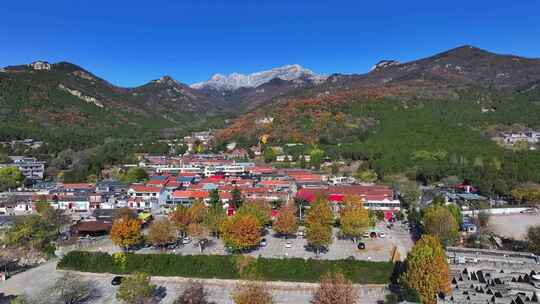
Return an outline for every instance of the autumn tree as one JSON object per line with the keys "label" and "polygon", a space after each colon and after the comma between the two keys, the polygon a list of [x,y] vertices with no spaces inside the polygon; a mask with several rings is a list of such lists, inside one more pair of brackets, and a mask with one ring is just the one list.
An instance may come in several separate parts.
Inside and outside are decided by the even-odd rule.
{"label": "autumn tree", "polygon": [[188,227],[191,222],[191,214],[188,208],[182,205],[177,207],[176,208],[170,217],[173,224],[180,234],[181,237],[184,237],[187,232]]}
{"label": "autumn tree", "polygon": [[190,280],[181,295],[179,295],[177,299],[172,304],[216,304],[208,300],[209,295],[203,284],[200,282]]}
{"label": "autumn tree", "polygon": [[163,246],[167,244],[171,243],[175,241],[177,237],[175,228],[169,220],[170,219],[165,218],[161,218],[156,220],[150,225],[148,233],[148,239],[150,243],[156,246]]}
{"label": "autumn tree", "polygon": [[456,242],[459,236],[458,226],[454,217],[447,207],[443,206],[436,205],[430,207],[425,210],[423,218],[424,222],[424,227],[426,232],[439,238],[439,239],[445,247],[452,245]]}
{"label": "autumn tree", "polygon": [[199,223],[191,223],[188,227],[188,233],[193,239],[197,241],[200,251],[202,254],[203,248],[203,244],[208,238],[209,233],[206,227]]}
{"label": "autumn tree", "polygon": [[263,284],[251,281],[246,283],[238,283],[232,293],[232,297],[235,304],[273,304],[274,302],[273,298],[267,288]]}
{"label": "autumn tree", "polygon": [[356,197],[349,197],[345,198],[344,202],[340,211],[340,217],[341,233],[346,236],[352,238],[354,242],[369,228],[370,221],[369,214],[368,210],[363,206],[363,203],[360,198]]}
{"label": "autumn tree", "polygon": [[346,278],[343,274],[338,272],[339,273],[326,273],[321,279],[319,288],[314,293],[311,302],[313,304],[353,304],[357,303],[359,298],[357,290],[353,286],[351,281]]}
{"label": "autumn tree", "polygon": [[207,211],[203,220],[203,224],[208,230],[208,232],[214,236],[219,237],[220,232],[223,224],[227,218],[226,214],[221,206],[212,206]]}
{"label": "autumn tree", "polygon": [[317,196],[305,218],[306,234],[307,243],[316,250],[316,254],[318,255],[321,249],[330,245],[332,240],[332,234],[333,212],[328,201],[321,196]]}
{"label": "autumn tree", "polygon": [[207,210],[207,208],[205,204],[200,200],[196,200],[190,207],[188,210],[191,222],[196,223],[201,223]]}
{"label": "autumn tree", "polygon": [[298,229],[298,221],[296,216],[296,212],[294,206],[286,205],[279,210],[279,213],[273,225],[273,228],[278,234],[287,236],[292,235],[296,233]]}
{"label": "autumn tree", "polygon": [[240,215],[252,215],[258,220],[261,227],[269,223],[270,221],[271,209],[269,205],[266,201],[262,200],[257,200],[255,201],[250,201],[246,202],[238,209],[236,213]]}
{"label": "autumn tree", "polygon": [[236,215],[226,220],[221,227],[224,243],[229,246],[237,250],[242,250],[254,247],[258,245],[260,241],[261,225],[257,219],[253,215],[249,214],[242,215],[236,214]]}
{"label": "autumn tree", "polygon": [[142,304],[146,303],[153,298],[156,289],[155,285],[151,283],[151,279],[149,275],[145,273],[138,272],[125,278],[119,288],[116,294],[116,299],[121,301],[127,304]]}
{"label": "autumn tree", "polygon": [[132,246],[139,244],[142,240],[141,228],[141,224],[140,220],[136,219],[132,219],[125,217],[114,221],[111,229],[110,238],[114,244],[124,249],[126,249]]}
{"label": "autumn tree", "polygon": [[417,291],[422,303],[433,304],[437,304],[437,296],[440,292],[446,294],[450,292],[449,267],[446,258],[445,252],[440,242],[437,237],[430,235],[423,235],[421,239],[416,243],[408,254],[405,266],[406,270],[401,279],[406,288],[411,288]]}

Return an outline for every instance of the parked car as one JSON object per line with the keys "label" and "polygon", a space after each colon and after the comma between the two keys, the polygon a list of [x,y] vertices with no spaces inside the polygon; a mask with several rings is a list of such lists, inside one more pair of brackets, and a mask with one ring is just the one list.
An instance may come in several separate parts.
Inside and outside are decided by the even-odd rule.
{"label": "parked car", "polygon": [[377,238],[377,236],[378,236],[376,232],[370,232],[369,235],[370,238]]}
{"label": "parked car", "polygon": [[386,233],[382,232],[381,231],[378,235],[379,238],[385,238],[386,237]]}
{"label": "parked car", "polygon": [[362,242],[359,242],[357,246],[358,249],[360,250],[364,250],[366,248],[366,244]]}
{"label": "parked car", "polygon": [[297,235],[301,237],[304,237],[305,236],[305,232],[303,230],[299,230],[301,231],[298,231]]}
{"label": "parked car", "polygon": [[267,241],[264,237],[262,240],[261,238],[260,245],[262,247],[266,247],[267,245]]}
{"label": "parked car", "polygon": [[188,244],[192,242],[192,239],[189,237],[184,237],[181,241],[183,245],[184,245]]}
{"label": "parked car", "polygon": [[285,244],[285,248],[292,248],[292,242],[291,241],[287,241]]}
{"label": "parked car", "polygon": [[120,276],[116,276],[112,279],[111,284],[112,286],[116,286],[121,284],[124,279],[124,277]]}

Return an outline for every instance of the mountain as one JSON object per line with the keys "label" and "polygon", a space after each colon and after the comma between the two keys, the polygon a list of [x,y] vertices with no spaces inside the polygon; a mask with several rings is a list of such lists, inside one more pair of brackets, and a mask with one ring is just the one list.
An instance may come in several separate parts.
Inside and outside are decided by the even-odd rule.
{"label": "mountain", "polygon": [[[498,113],[481,117],[498,116],[504,110],[521,111],[526,112],[531,110],[531,105],[539,104],[540,68],[540,59],[528,58],[511,55],[500,55],[471,46],[463,46],[425,58],[404,63],[393,60],[381,60],[367,74],[348,75],[332,74],[324,82],[290,91],[286,94],[278,96],[250,112],[240,116],[227,128],[221,131],[222,140],[230,140],[236,138],[244,138],[252,142],[265,133],[276,141],[300,141],[314,143],[325,141],[335,142],[357,132],[361,132],[376,125],[377,121],[372,115],[358,117],[350,108],[356,106],[359,101],[365,103],[390,99],[395,101],[398,108],[448,101],[464,102],[471,108],[500,109]],[[526,117],[508,119],[505,123],[526,123],[540,126],[540,118]],[[274,120],[271,124],[259,122],[267,122],[270,117]],[[334,125],[337,120],[343,125]]]}
{"label": "mountain", "polygon": [[167,76],[150,82],[140,87],[130,88],[117,87],[86,70],[76,65],[66,62],[61,62],[52,64],[44,61],[37,61],[27,65],[9,66],[0,70],[0,139],[33,137],[55,142],[62,146],[82,147],[100,142],[109,137],[140,137],[144,134],[158,136],[165,130],[176,132],[201,125],[214,116],[225,112],[221,105],[211,102],[209,97]]}
{"label": "mountain", "polygon": [[287,81],[292,81],[300,79],[311,81],[316,83],[324,81],[327,77],[315,73],[308,69],[304,68],[297,64],[287,65],[269,70],[254,73],[247,75],[237,73],[233,73],[229,75],[214,74],[208,81],[194,84],[190,87],[197,89],[210,88],[220,91],[229,91],[241,88],[256,88],[274,79],[279,79]]}

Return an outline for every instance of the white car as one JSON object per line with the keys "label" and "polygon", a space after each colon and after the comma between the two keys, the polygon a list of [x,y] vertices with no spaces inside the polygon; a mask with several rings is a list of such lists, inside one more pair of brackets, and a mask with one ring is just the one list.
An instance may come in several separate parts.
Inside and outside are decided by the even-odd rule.
{"label": "white car", "polygon": [[292,242],[291,241],[287,241],[285,244],[285,248],[292,248]]}
{"label": "white car", "polygon": [[382,232],[381,232],[378,234],[379,238],[385,238],[386,237],[386,233]]}
{"label": "white car", "polygon": [[183,244],[185,245],[191,243],[192,241],[193,240],[189,237],[185,237],[181,240],[182,244]]}

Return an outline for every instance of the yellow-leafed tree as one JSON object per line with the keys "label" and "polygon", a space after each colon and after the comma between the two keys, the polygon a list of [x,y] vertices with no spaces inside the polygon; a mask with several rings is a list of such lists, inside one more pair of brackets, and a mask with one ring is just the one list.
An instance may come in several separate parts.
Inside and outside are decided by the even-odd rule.
{"label": "yellow-leafed tree", "polygon": [[115,245],[119,246],[124,249],[138,244],[142,241],[141,228],[141,224],[140,220],[136,219],[130,219],[126,217],[115,220],[111,229],[110,238]]}
{"label": "yellow-leafed tree", "polygon": [[447,262],[445,252],[437,237],[430,235],[424,235],[413,247],[407,256],[406,265],[406,271],[401,278],[406,287],[416,290],[421,300],[421,303],[432,304],[436,304],[438,293],[448,294],[450,291],[449,270],[449,266]]}

